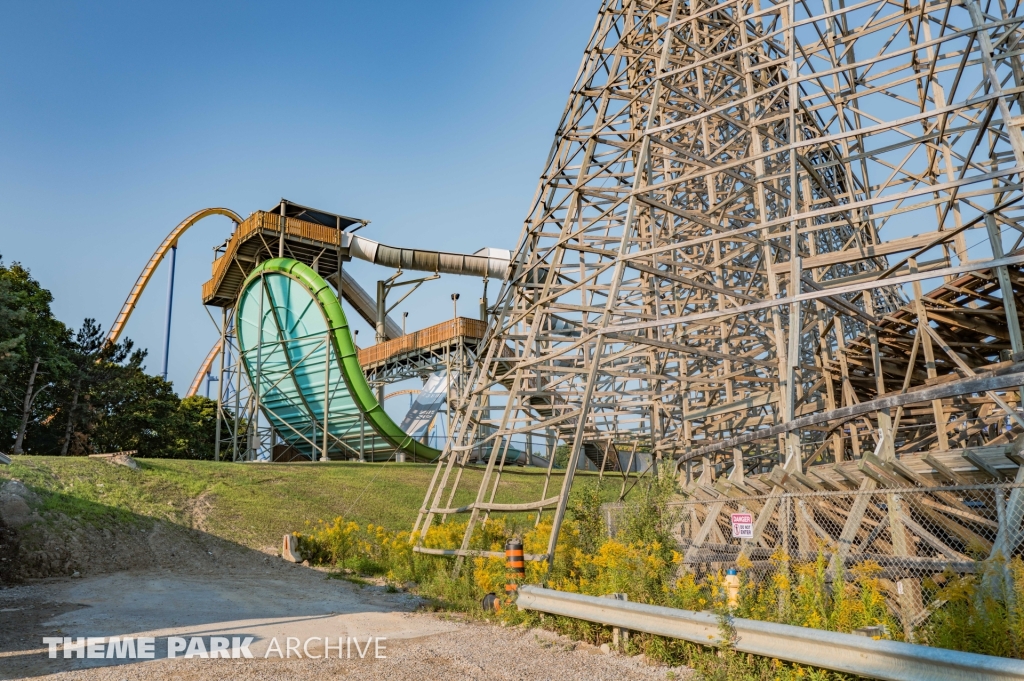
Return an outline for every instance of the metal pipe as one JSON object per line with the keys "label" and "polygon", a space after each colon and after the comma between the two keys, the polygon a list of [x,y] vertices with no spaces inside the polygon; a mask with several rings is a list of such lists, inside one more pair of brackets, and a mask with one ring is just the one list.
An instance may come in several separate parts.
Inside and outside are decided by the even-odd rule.
{"label": "metal pipe", "polygon": [[[896,681],[978,681],[1002,679],[1024,679],[1024,661],[943,649],[841,633],[733,617],[730,622],[736,636],[734,650],[867,677]],[[708,612],[696,612],[564,592],[533,586],[521,586],[516,606],[523,610],[534,610],[662,636],[686,640],[703,645],[715,645],[720,642],[721,627],[718,614]]]}
{"label": "metal pipe", "polygon": [[176,256],[177,244],[171,246],[169,254],[169,273],[166,312],[163,366],[162,377],[166,382],[168,374],[169,351],[172,315],[173,296]]}
{"label": "metal pipe", "polygon": [[[243,370],[242,363],[244,360],[240,350],[237,356],[237,365],[235,369],[234,417],[232,440],[232,461],[237,461],[239,457],[238,436],[239,417],[240,407],[240,396],[242,381],[241,375]],[[238,331],[235,327],[234,334],[237,342],[238,335]]]}
{"label": "metal pipe", "polygon": [[360,437],[359,462],[365,462],[365,416],[361,409],[359,413],[360,423]]}
{"label": "metal pipe", "polygon": [[375,328],[376,334],[375,343],[383,343],[386,339],[385,329],[386,307],[387,281],[382,280],[378,280],[376,290],[376,305]]}
{"label": "metal pipe", "polygon": [[278,257],[284,257],[285,250],[286,216],[286,204],[284,200],[281,200],[280,207],[279,227],[280,231],[279,234]]}
{"label": "metal pipe", "polygon": [[216,406],[215,444],[214,461],[220,461],[221,438],[221,424],[223,416],[224,376],[225,352],[227,329],[227,308],[222,308],[222,312],[220,346],[218,376],[218,390]]}
{"label": "metal pipe", "polygon": [[486,322],[488,318],[488,308],[487,287],[488,281],[486,277],[483,280],[483,292],[480,301],[480,320]]}
{"label": "metal pipe", "polygon": [[[257,330],[256,367],[254,383],[251,387],[254,406],[249,426],[251,428],[250,432],[248,451],[248,460],[255,460],[256,439],[258,435],[258,421],[260,414],[260,389],[262,385],[262,351],[264,343],[262,327]],[[260,294],[258,312],[261,326],[264,318],[264,300],[268,298],[265,279],[261,274],[259,283],[260,289]],[[240,362],[244,362],[244,355],[241,351],[241,343],[239,343],[240,351]],[[282,205],[282,222],[283,220],[283,202]],[[276,313],[272,309],[271,316]],[[236,329],[236,333],[240,333],[240,330]],[[243,368],[240,363],[240,369]]]}
{"label": "metal pipe", "polygon": [[[323,443],[321,457],[321,462],[328,462],[328,446],[330,399],[330,371],[332,343],[331,342],[330,332],[328,330],[325,339],[324,397],[323,395],[324,406],[322,428],[323,426]],[[313,455],[315,458],[315,451]]]}

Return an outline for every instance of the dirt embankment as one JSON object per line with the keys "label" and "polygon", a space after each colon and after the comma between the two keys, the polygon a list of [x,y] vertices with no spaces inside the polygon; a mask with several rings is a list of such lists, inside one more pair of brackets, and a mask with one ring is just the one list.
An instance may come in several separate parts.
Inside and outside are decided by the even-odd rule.
{"label": "dirt embankment", "polygon": [[0,517],[0,584],[10,583],[16,580],[18,571],[18,558],[20,551],[20,540],[17,531],[7,526],[2,517]]}
{"label": "dirt embankment", "polygon": [[201,531],[204,513],[210,503],[201,496],[192,507],[191,529],[167,522],[139,516],[114,522],[104,521],[102,526],[52,510],[45,510],[40,497],[16,479],[0,485],[0,581],[9,583],[29,578],[98,574],[127,570],[188,566],[192,568],[214,567],[248,550]]}

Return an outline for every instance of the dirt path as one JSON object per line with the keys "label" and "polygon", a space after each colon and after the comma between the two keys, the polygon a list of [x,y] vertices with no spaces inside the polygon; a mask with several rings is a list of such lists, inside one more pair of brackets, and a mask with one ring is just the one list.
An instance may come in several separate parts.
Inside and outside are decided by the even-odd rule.
{"label": "dirt path", "polygon": [[[328,578],[324,573],[253,553],[245,566],[237,559],[217,570],[211,565],[199,572],[170,569],[124,572],[75,579],[61,578],[0,590],[0,679],[33,678],[91,681],[123,681],[131,679],[272,679],[365,678],[425,680],[458,679],[652,679],[685,678],[685,672],[646,665],[640,659],[606,655],[591,645],[574,643],[544,631],[496,627],[416,611],[421,601],[415,596]],[[49,659],[43,636],[154,636],[156,660],[76,659]],[[252,659],[166,659],[168,637],[203,637],[207,646],[210,636],[253,637]],[[308,643],[308,654],[323,654],[322,638],[362,641],[365,658],[359,660],[358,647],[339,660],[335,651],[330,659],[280,659],[272,650],[275,638],[284,653],[288,637]],[[381,637],[382,659],[376,659],[365,643],[369,637]]]}
{"label": "dirt path", "polygon": [[[33,510],[38,499],[18,482],[4,484],[0,515],[17,524],[23,542],[21,576],[63,575],[0,590],[0,679],[40,678],[67,681],[125,681],[131,679],[311,679],[328,678],[436,681],[447,679],[652,679],[685,678],[683,671],[645,665],[640,659],[603,654],[599,649],[538,631],[498,627],[419,611],[423,603],[415,596],[328,578],[325,572],[284,562],[269,549],[263,553],[220,538],[204,530],[210,500],[203,494],[186,509],[190,527],[139,518],[98,528],[59,514],[42,517]],[[114,637],[153,637],[155,660],[69,657],[59,647],[53,660],[43,637]],[[205,652],[214,642],[211,637],[242,642],[249,636],[252,659],[167,658],[169,641],[201,639]],[[331,659],[323,659],[325,637],[331,641]],[[339,660],[338,640],[343,640],[344,652]],[[366,642],[377,639],[380,650]]]}

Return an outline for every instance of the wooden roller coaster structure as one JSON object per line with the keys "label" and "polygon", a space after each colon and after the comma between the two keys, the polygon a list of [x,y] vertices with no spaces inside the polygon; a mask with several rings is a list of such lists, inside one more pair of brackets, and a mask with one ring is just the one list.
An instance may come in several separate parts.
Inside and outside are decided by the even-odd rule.
{"label": "wooden roller coaster structure", "polygon": [[[706,562],[734,566],[739,549],[812,556],[815,544],[876,548],[904,561],[956,562],[974,536],[984,555],[1020,555],[1024,506],[1022,387],[1024,358],[1019,310],[1024,300],[1024,72],[1020,7],[995,0],[910,0],[904,3],[767,0],[605,0],[601,5],[474,372],[456,415],[455,437],[439,461],[414,530],[417,551],[459,557],[490,554],[474,542],[474,529],[494,513],[526,513],[553,526],[546,551],[527,558],[552,562],[577,467],[589,448],[649,453],[651,475],[676,476],[694,510],[678,539],[697,563],[704,544],[736,548]],[[553,431],[569,456],[565,470],[551,468],[540,499],[521,499],[502,485],[507,443],[513,434]],[[469,516],[460,546],[424,545],[431,523],[458,514]],[[897,575],[888,585],[906,623],[922,614],[919,587]],[[471,502],[452,503],[482,442],[489,456]],[[756,517],[754,539],[731,539],[727,510],[739,503]],[[1014,489],[985,497],[941,487],[1008,481]],[[871,494],[903,487],[939,490],[899,512],[898,493]],[[780,495],[823,495],[794,501],[785,515]]]}

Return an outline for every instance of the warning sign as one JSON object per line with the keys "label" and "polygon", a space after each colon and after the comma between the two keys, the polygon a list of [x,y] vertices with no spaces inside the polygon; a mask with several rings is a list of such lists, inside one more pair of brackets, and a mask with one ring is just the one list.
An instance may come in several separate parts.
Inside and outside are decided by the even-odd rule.
{"label": "warning sign", "polygon": [[753,521],[752,514],[746,513],[736,513],[731,514],[732,534],[733,538],[749,539],[753,539]]}

